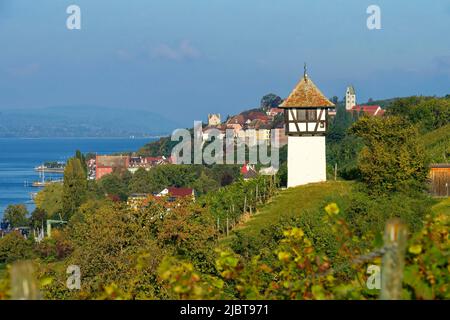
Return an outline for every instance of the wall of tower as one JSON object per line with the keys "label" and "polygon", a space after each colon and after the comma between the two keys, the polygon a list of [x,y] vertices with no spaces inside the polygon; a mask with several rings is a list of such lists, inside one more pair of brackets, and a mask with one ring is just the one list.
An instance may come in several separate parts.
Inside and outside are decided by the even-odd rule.
{"label": "wall of tower", "polygon": [[293,187],[306,184],[326,181],[326,155],[325,138],[324,136],[298,137],[288,136],[288,187]]}

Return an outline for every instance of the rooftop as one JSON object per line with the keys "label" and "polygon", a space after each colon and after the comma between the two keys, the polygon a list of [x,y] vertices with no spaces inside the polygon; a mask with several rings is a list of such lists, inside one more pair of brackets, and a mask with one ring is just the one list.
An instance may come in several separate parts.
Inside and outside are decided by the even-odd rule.
{"label": "rooftop", "polygon": [[325,97],[321,91],[317,87],[309,77],[306,73],[306,68],[304,75],[287,99],[278,107],[282,108],[286,108],[295,107],[299,108],[324,107],[334,107],[335,105]]}

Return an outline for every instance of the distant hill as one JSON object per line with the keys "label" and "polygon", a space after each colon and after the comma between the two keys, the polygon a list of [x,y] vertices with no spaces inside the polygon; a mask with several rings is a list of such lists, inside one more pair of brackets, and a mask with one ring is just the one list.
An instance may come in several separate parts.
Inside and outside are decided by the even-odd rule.
{"label": "distant hill", "polygon": [[63,107],[56,107],[9,110],[4,110],[0,111],[0,137],[112,137],[145,136],[166,135],[179,126],[176,123],[167,119],[160,115],[144,110],[129,108],[115,108],[91,106],[65,106]]}

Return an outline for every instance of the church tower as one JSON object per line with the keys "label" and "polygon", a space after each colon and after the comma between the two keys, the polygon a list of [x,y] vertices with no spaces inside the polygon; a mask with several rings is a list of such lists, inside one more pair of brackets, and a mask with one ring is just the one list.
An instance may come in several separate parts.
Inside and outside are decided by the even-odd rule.
{"label": "church tower", "polygon": [[356,106],[356,93],[354,88],[351,84],[348,88],[347,86],[346,96],[346,100],[345,101],[346,105],[346,109],[347,111],[353,109],[354,106]]}
{"label": "church tower", "polygon": [[288,135],[288,187],[293,187],[310,183],[326,181],[326,159],[325,136],[327,129],[327,121],[329,109],[334,108],[334,104],[328,100],[314,84],[307,74],[305,64],[305,71],[303,77],[286,100],[279,107],[284,109],[286,134]]}

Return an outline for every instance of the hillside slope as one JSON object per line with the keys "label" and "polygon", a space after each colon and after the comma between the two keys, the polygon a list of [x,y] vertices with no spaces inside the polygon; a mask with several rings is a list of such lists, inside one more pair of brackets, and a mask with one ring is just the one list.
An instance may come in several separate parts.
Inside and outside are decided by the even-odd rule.
{"label": "hillside slope", "polygon": [[329,181],[323,183],[311,184],[294,188],[283,190],[249,220],[234,230],[230,236],[222,240],[222,245],[227,246],[235,246],[236,243],[240,243],[251,251],[255,252],[276,240],[281,234],[282,229],[291,221],[296,219],[302,215],[310,220],[310,226],[317,225],[320,219],[316,217],[322,217],[324,213],[323,209],[328,204],[335,201],[342,208],[347,207],[348,201],[348,197],[351,192],[354,182],[344,181]]}
{"label": "hillside slope", "polygon": [[426,134],[422,137],[422,141],[429,152],[431,157],[431,161],[435,163],[445,162],[449,162],[450,152],[450,124],[447,125]]}

